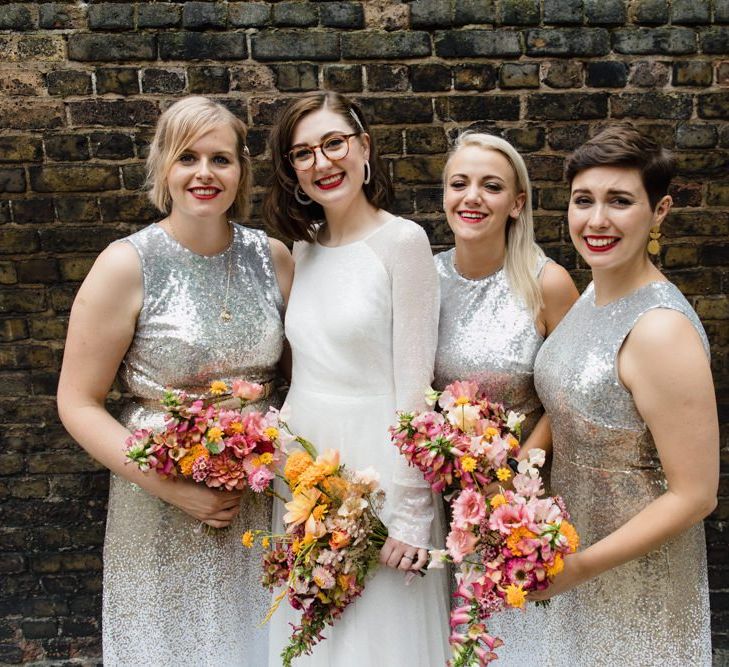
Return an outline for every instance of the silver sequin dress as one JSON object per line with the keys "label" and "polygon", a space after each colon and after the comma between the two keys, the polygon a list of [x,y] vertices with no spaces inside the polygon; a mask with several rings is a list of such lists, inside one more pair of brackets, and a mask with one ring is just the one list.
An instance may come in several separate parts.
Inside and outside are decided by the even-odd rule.
{"label": "silver sequin dress", "polygon": [[[616,530],[666,490],[666,481],[651,434],[638,412],[631,396],[618,379],[616,358],[625,339],[642,315],[656,307],[682,312],[696,328],[709,355],[708,341],[697,315],[676,287],[669,282],[653,282],[605,306],[595,306],[593,285],[589,286],[539,351],[535,367],[535,385],[552,423],[553,441],[552,489],[563,496],[581,537],[581,547],[588,547]],[[706,552],[703,524],[699,523],[649,554],[611,570],[573,590],[553,598],[550,607],[551,665],[575,667],[621,666],[662,667],[710,666],[711,662],[710,626]]]}
{"label": "silver sequin dress", "polygon": [[[220,535],[203,534],[196,519],[112,474],[104,556],[103,647],[105,665],[259,666],[266,663],[267,631],[258,627],[268,607],[269,595],[259,584],[259,553],[242,549],[239,537],[246,527],[267,529],[270,524],[270,498],[248,492],[239,516],[228,531]],[[135,398],[121,413],[120,420],[128,429],[162,426],[164,413],[155,405],[166,386],[200,393],[214,380],[246,379],[259,382],[272,380],[283,347],[283,305],[265,233],[234,225],[234,241],[226,251],[210,257],[197,255],[176,242],[156,223],[122,240],[134,246],[141,261],[144,297],[133,340],[118,374],[124,389]],[[231,276],[228,307],[234,318],[223,324],[220,319],[230,262]],[[270,399],[250,405],[250,409],[266,409]]]}
{"label": "silver sequin dress", "polygon": [[[522,442],[526,439],[543,412],[533,381],[534,360],[545,339],[537,329],[534,317],[521,298],[513,293],[503,268],[484,278],[472,280],[459,275],[454,264],[455,250],[451,249],[435,256],[441,289],[439,336],[435,367],[435,387],[441,390],[454,380],[470,380],[478,382],[492,400],[502,402],[507,408],[525,414]],[[499,666],[523,667],[540,664],[542,651],[546,644],[544,610],[530,604],[525,610],[508,610],[495,615],[487,621],[489,633],[503,639],[505,644],[497,650]],[[541,258],[536,267],[535,275],[539,276],[549,259]]]}

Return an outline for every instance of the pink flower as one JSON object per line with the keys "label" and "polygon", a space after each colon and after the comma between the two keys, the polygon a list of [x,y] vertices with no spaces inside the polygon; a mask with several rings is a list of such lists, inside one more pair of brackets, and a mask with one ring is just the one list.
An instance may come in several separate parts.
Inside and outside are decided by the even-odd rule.
{"label": "pink flower", "polygon": [[535,572],[536,564],[528,559],[520,558],[511,558],[505,562],[505,572],[506,582],[521,586],[527,590],[531,590],[537,582],[537,573]]}
{"label": "pink flower", "polygon": [[503,534],[508,535],[516,528],[520,526],[528,526],[533,520],[533,514],[528,506],[524,505],[518,505],[507,503],[496,508],[490,515],[488,525],[491,530],[497,530]]}
{"label": "pink flower", "polygon": [[466,556],[474,552],[478,541],[477,537],[468,531],[456,528],[453,528],[448,535],[446,541],[446,548],[456,564],[461,563]]}
{"label": "pink flower", "polygon": [[244,401],[255,401],[263,395],[264,391],[264,386],[260,384],[239,380],[235,380],[232,384],[232,395]]}
{"label": "pink flower", "polygon": [[224,451],[223,453],[217,456],[213,456],[208,459],[208,475],[206,479],[206,484],[211,487],[216,488],[223,488],[228,491],[237,489],[239,490],[245,488],[246,482],[246,476],[244,467],[242,461],[228,455],[228,451]]}
{"label": "pink flower", "polygon": [[482,495],[471,489],[466,489],[457,496],[452,505],[454,527],[461,529],[466,529],[472,525],[479,525],[486,514],[486,505]]}
{"label": "pink flower", "polygon": [[443,409],[447,409],[453,406],[459,399],[471,402],[475,401],[478,390],[478,383],[470,381],[455,381],[446,387],[439,400],[439,404]]}
{"label": "pink flower", "polygon": [[537,496],[543,494],[542,482],[541,477],[529,477],[518,473],[513,480],[514,490],[520,495],[531,497]]}
{"label": "pink flower", "polygon": [[275,475],[270,469],[262,466],[258,468],[250,475],[248,481],[251,488],[254,492],[261,492],[268,488]]}
{"label": "pink flower", "polygon": [[194,481],[199,483],[204,481],[207,477],[209,471],[208,458],[201,455],[193,464],[192,469],[192,477]]}

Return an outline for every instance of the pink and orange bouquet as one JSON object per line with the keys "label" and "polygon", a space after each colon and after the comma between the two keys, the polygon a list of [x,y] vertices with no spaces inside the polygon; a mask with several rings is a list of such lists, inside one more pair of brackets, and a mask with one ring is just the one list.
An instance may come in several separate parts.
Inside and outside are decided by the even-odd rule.
{"label": "pink and orange bouquet", "polygon": [[449,639],[453,652],[451,667],[482,666],[497,658],[494,649],[503,644],[502,640],[488,633],[486,621],[493,613],[509,607],[523,607],[529,592],[548,588],[550,581],[564,568],[564,556],[577,550],[579,543],[577,532],[569,522],[569,515],[560,497],[539,498],[544,493],[536,466],[544,463],[544,451],[531,449],[529,459],[520,463],[520,472],[513,478],[514,490],[504,490],[488,498],[473,489],[464,489],[452,500],[452,520],[444,551],[432,552],[432,568],[443,562],[453,562],[461,567],[456,577],[458,586],[454,596],[460,604],[451,611],[450,621],[451,631]]}
{"label": "pink and orange bouquet", "polygon": [[397,425],[390,428],[392,441],[410,463],[422,471],[426,480],[435,492],[447,494],[463,489],[482,489],[494,480],[505,481],[511,478],[512,471],[507,464],[507,460],[518,455],[523,416],[512,412],[507,413],[502,404],[490,402],[475,382],[458,381],[451,384],[442,392],[433,391],[426,395],[429,404],[438,404],[440,411],[429,411],[417,413],[399,412]]}
{"label": "pink and orange bouquet", "polygon": [[376,514],[384,499],[384,493],[379,487],[379,476],[373,469],[350,471],[340,464],[338,451],[330,450],[319,456],[313,445],[301,437],[295,437],[304,450],[291,451],[286,461],[282,476],[292,494],[292,500],[285,504],[285,534],[269,534],[262,531],[247,531],[243,536],[243,546],[251,547],[259,536],[264,547],[262,584],[272,589],[284,587],[275,600],[266,620],[270,618],[286,596],[293,609],[301,611],[300,624],[294,627],[289,643],[281,655],[283,665],[289,667],[294,659],[309,652],[323,638],[322,631],[334,623],[344,610],[363,592],[367,575],[377,567],[380,550],[387,536],[387,529]]}
{"label": "pink and orange bouquet", "polygon": [[[239,490],[249,487],[257,493],[269,488],[275,475],[274,470],[279,458],[278,414],[274,409],[264,416],[261,412],[243,412],[241,407],[263,396],[264,386],[238,380],[232,383],[232,389],[220,381],[212,382],[208,397],[192,401],[184,392],[166,391],[161,402],[167,411],[165,427],[157,430],[141,429],[136,431],[126,440],[126,462],[133,462],[143,471],[154,470],[164,477],[183,477],[216,489]],[[217,405],[210,402],[227,396],[231,397]]]}

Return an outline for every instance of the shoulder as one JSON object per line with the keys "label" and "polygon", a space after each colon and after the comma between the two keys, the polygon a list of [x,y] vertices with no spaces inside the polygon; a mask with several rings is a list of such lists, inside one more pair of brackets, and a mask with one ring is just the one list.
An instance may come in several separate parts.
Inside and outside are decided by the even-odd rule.
{"label": "shoulder", "polygon": [[417,223],[411,220],[396,216],[392,216],[394,217],[385,224],[385,231],[391,240],[399,244],[421,247],[426,247],[430,250],[430,244],[425,230]]}
{"label": "shoulder", "polygon": [[141,281],[141,262],[138,250],[128,237],[112,243],[98,256],[89,275],[107,276],[122,281]]}
{"label": "shoulder", "polygon": [[630,332],[626,348],[628,344],[642,355],[664,354],[667,359],[679,350],[687,350],[691,348],[695,348],[704,354],[704,346],[700,335],[695,325],[683,311],[673,308],[659,305],[649,310],[640,316]]}
{"label": "shoulder", "polygon": [[544,266],[540,274],[540,282],[541,288],[545,302],[552,300],[559,300],[563,298],[570,298],[574,301],[577,297],[578,293],[571,276],[565,268],[553,261],[547,261]]}
{"label": "shoulder", "polygon": [[293,266],[293,259],[291,253],[285,244],[281,241],[272,237],[267,237],[271,255],[273,261],[276,266]]}

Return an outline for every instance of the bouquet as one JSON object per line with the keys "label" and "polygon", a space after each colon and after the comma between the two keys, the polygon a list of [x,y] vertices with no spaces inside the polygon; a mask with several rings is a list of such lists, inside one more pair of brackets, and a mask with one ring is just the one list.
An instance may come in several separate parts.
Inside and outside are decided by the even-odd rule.
{"label": "bouquet", "polygon": [[[547,588],[551,579],[562,570],[564,556],[577,550],[579,538],[560,497],[539,498],[544,494],[539,468],[545,461],[545,451],[533,448],[517,465],[513,459],[519,455],[523,415],[505,411],[503,405],[489,401],[475,382],[456,381],[440,392],[431,391],[425,396],[431,406],[437,402],[441,412],[399,413],[398,424],[390,429],[393,442],[411,463],[421,470],[435,492],[444,493],[451,503],[451,520],[444,550],[431,551],[430,568],[442,567],[448,562],[458,566],[456,598],[459,602],[450,615],[452,659],[448,664],[452,667],[482,666],[497,658],[494,650],[504,642],[488,633],[486,621],[493,613],[511,607],[524,607],[528,592]],[[489,499],[484,488],[495,480],[504,483],[513,478],[513,490],[500,490]]]}
{"label": "bouquet", "polygon": [[[274,477],[275,466],[279,459],[277,413],[272,408],[266,416],[259,412],[242,412],[242,406],[263,396],[264,386],[257,384],[236,380],[230,389],[221,381],[212,382],[208,397],[191,401],[184,392],[166,391],[160,403],[167,409],[165,426],[160,430],[141,429],[136,431],[126,440],[126,462],[133,462],[143,471],[154,470],[164,477],[182,477],[215,489],[240,490],[247,486],[257,493],[269,488]],[[217,405],[209,401],[227,397],[231,397]],[[227,407],[232,401],[237,407]]]}
{"label": "bouquet", "polygon": [[409,462],[423,472],[425,478],[435,492],[449,494],[462,489],[482,489],[494,480],[507,481],[513,474],[507,460],[518,455],[521,426],[524,416],[513,412],[506,413],[503,404],[491,403],[475,382],[456,382],[451,384],[442,392],[430,391],[425,397],[430,405],[438,404],[442,411],[430,411],[419,413],[399,412],[397,425],[389,428],[393,442]]}
{"label": "bouquet", "polygon": [[247,531],[243,536],[243,545],[251,548],[259,535],[264,548],[262,584],[270,588],[283,587],[267,616],[267,622],[286,596],[293,608],[302,611],[300,624],[294,627],[289,643],[281,655],[283,666],[290,667],[294,658],[311,653],[313,647],[323,638],[321,633],[328,625],[332,625],[348,605],[363,592],[367,576],[378,564],[379,553],[387,536],[387,529],[376,514],[384,500],[384,493],[379,487],[379,474],[371,468],[361,471],[348,470],[340,461],[337,450],[329,450],[319,455],[311,443],[300,437],[294,437],[303,448],[289,453],[282,475],[292,495],[292,500],[285,504],[285,534],[270,534],[263,531]]}
{"label": "bouquet", "polygon": [[531,449],[526,464],[513,480],[514,490],[502,490],[488,499],[473,489],[464,489],[452,501],[452,519],[445,550],[431,555],[435,560],[452,562],[461,567],[456,577],[458,586],[454,596],[459,602],[450,615],[451,633],[449,639],[453,652],[451,667],[484,666],[497,657],[493,650],[504,642],[488,633],[485,622],[493,613],[509,607],[523,608],[528,592],[547,588],[551,579],[563,570],[563,557],[577,550],[579,543],[577,532],[569,522],[569,515],[560,497],[538,498],[544,493],[536,466],[544,463],[544,451]]}

